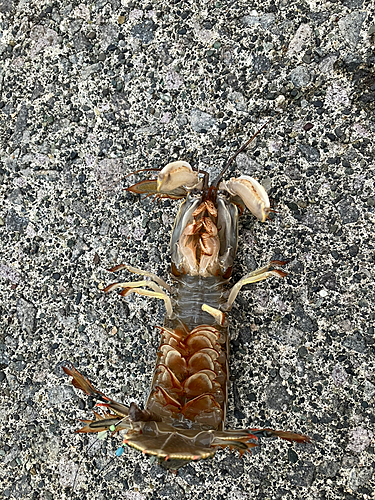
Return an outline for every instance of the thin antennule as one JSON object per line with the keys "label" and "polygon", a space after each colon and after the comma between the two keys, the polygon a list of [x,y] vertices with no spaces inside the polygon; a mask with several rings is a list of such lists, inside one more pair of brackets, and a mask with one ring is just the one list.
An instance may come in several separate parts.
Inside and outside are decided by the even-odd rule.
{"label": "thin antennule", "polygon": [[245,144],[241,146],[239,150],[228,160],[220,174],[215,178],[211,185],[211,187],[212,187],[216,188],[221,180],[223,176],[230,166],[234,161],[238,155],[239,154],[247,148],[248,146],[263,129],[275,118],[273,117],[272,117],[248,140]]}

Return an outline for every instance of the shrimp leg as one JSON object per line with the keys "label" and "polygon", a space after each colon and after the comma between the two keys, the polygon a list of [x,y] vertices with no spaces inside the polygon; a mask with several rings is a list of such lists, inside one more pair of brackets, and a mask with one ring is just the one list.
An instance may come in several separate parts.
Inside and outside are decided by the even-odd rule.
{"label": "shrimp leg", "polygon": [[272,276],[285,277],[287,273],[281,270],[276,269],[270,270],[271,266],[278,265],[282,265],[286,263],[283,261],[271,261],[268,265],[253,271],[247,275],[235,284],[230,291],[227,301],[221,308],[224,311],[229,311],[232,307],[235,300],[242,287],[246,285],[251,283],[255,283],[266,279]]}
{"label": "shrimp leg", "polygon": [[[120,293],[120,295],[126,297],[132,293],[136,293],[140,295],[156,298],[164,300],[168,318],[171,317],[173,313],[173,310],[171,298],[160,288],[158,284],[152,281],[143,280],[141,281],[132,282],[114,283],[109,285],[103,289],[104,292],[108,292],[120,288],[124,289]],[[140,287],[150,287],[151,290],[144,289]]]}

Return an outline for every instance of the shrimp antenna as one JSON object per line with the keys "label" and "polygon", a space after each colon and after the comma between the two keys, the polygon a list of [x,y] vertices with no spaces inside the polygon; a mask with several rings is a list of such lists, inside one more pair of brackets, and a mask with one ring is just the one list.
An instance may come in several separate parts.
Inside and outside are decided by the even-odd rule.
{"label": "shrimp antenna", "polygon": [[217,187],[223,176],[239,154],[247,148],[248,146],[257,136],[274,118],[275,117],[272,117],[251,137],[245,144],[241,146],[239,150],[228,160],[220,174],[215,178],[211,185],[211,187]]}

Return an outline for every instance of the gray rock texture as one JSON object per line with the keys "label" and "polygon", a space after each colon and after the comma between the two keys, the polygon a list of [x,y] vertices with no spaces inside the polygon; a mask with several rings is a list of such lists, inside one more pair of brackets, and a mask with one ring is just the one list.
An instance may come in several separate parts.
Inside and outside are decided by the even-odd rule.
{"label": "gray rock texture", "polygon": [[[259,499],[350,500],[375,498],[375,430],[374,251],[375,14],[374,1],[350,0],[211,1],[53,0],[0,0],[0,497],[7,499],[209,499],[251,500]],[[250,456],[222,449],[212,460],[188,465],[173,475],[130,448],[118,459],[114,454],[122,440],[118,436],[98,441],[94,436],[75,434],[80,419],[91,418],[93,401],[74,389],[60,367],[70,360],[104,393],[120,401],[144,403],[150,383],[164,306],[152,299],[104,294],[99,288],[118,279],[106,270],[122,262],[155,272],[168,280],[169,239],[179,202],[143,200],[122,189],[154,173],[125,176],[139,169],[157,168],[181,158],[215,176],[229,157],[272,116],[273,120],[234,164],[228,176],[246,174],[256,177],[267,186],[274,210],[266,224],[257,223],[248,212],[240,220],[240,244],[232,281],[273,259],[288,260],[286,278],[259,283],[242,291],[232,311],[231,378],[227,425],[233,427],[269,427],[305,432],[315,440],[309,445],[292,445],[278,441],[264,441]],[[121,280],[132,278],[124,271]]]}

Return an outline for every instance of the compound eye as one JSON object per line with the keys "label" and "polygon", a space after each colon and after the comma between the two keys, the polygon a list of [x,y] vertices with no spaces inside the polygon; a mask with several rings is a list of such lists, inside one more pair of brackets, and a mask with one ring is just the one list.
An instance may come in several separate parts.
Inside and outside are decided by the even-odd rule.
{"label": "compound eye", "polygon": [[230,200],[231,196],[231,195],[228,191],[220,189],[217,193],[217,197],[221,199],[223,199]]}
{"label": "compound eye", "polygon": [[203,194],[201,190],[194,188],[189,193],[188,197],[193,199],[197,199],[203,196],[201,195]]}

